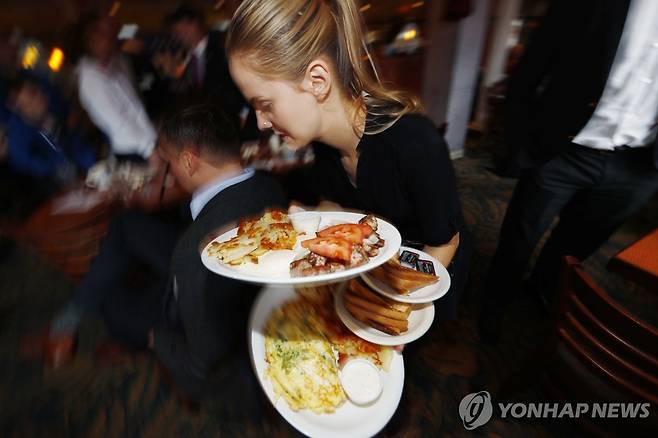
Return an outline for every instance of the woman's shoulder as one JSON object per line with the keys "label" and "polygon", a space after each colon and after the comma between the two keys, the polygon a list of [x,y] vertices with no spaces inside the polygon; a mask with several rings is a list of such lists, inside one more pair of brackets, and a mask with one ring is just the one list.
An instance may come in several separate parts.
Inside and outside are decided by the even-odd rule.
{"label": "woman's shoulder", "polygon": [[392,129],[396,132],[403,134],[412,138],[420,137],[421,138],[439,138],[440,136],[438,130],[432,121],[425,115],[421,113],[408,113],[399,118],[389,129]]}
{"label": "woman's shoulder", "polygon": [[402,116],[389,127],[375,136],[382,138],[384,143],[389,144],[393,150],[402,151],[406,154],[410,153],[414,155],[417,153],[422,154],[429,148],[435,148],[445,143],[434,123],[428,117],[423,114],[417,113],[410,113]]}

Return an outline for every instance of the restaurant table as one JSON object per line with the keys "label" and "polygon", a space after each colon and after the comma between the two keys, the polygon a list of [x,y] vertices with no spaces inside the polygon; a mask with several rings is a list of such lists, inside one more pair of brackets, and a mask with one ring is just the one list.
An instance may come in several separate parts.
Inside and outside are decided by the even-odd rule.
{"label": "restaurant table", "polygon": [[607,268],[612,271],[620,274],[632,281],[644,286],[650,290],[658,292],[658,227],[650,233],[628,247],[616,254],[610,261]]}
{"label": "restaurant table", "polygon": [[92,260],[96,256],[102,239],[107,231],[110,221],[117,209],[117,204],[113,198],[89,189],[76,188],[62,192],[46,202],[24,223],[12,230],[11,234],[14,239],[31,247],[41,256],[55,265],[75,281],[79,280],[88,270]]}
{"label": "restaurant table", "polygon": [[150,213],[171,207],[189,197],[174,180],[169,181],[170,177],[168,166],[160,166],[155,175],[143,186],[136,190],[120,186],[108,191],[102,192],[82,186],[73,187],[58,194],[45,203],[24,223],[13,228],[10,232],[13,238],[34,248],[39,254],[59,268],[75,281],[79,281],[89,269],[91,263],[98,252],[101,241],[107,232],[111,219],[123,209],[137,209]]}

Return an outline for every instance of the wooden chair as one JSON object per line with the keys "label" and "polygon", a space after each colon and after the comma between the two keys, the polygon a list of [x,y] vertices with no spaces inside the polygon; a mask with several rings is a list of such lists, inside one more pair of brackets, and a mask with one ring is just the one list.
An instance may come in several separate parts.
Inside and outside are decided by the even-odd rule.
{"label": "wooden chair", "polygon": [[52,214],[52,200],[43,206],[25,223],[11,232],[13,238],[35,249],[42,257],[55,265],[75,281],[79,281],[88,270],[90,265],[97,253],[102,239],[106,233],[111,219],[116,209],[116,205],[110,202],[100,204],[83,213],[67,214]]}
{"label": "wooden chair", "polygon": [[[566,402],[626,402],[658,404],[658,329],[635,316],[615,301],[594,282],[575,258],[565,257],[557,304],[554,335],[552,345],[552,359],[545,368],[545,379],[546,387],[551,395]],[[604,434],[620,425],[627,433],[629,427],[639,427],[643,432],[645,427],[656,427],[656,419],[648,419],[624,420],[617,421],[601,420],[583,423],[588,429]]]}

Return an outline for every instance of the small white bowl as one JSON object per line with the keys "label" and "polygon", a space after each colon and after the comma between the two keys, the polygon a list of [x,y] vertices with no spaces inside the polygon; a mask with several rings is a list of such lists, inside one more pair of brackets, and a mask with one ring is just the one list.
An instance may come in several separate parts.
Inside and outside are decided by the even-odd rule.
{"label": "small white bowl", "polygon": [[373,402],[381,395],[383,387],[379,370],[374,364],[367,360],[363,359],[352,359],[345,364],[340,373],[340,379],[343,389],[348,397],[354,404],[361,405],[366,405]]}

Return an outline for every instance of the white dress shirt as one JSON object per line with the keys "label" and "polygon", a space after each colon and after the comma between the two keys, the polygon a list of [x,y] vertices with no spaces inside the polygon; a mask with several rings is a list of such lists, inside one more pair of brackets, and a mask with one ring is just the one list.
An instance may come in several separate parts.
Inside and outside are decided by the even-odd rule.
{"label": "white dress shirt", "polygon": [[194,221],[198,215],[206,204],[219,193],[229,187],[244,181],[254,176],[255,172],[252,168],[247,168],[233,175],[225,175],[213,181],[198,189],[193,193],[190,205],[191,214]]}
{"label": "white dress shirt", "polygon": [[98,61],[85,57],[81,61],[78,67],[78,81],[79,95],[81,103],[96,126],[108,136],[111,144],[112,152],[118,154],[136,154],[146,158],[150,156],[154,148],[157,136],[152,124],[133,86],[127,63],[122,57],[116,57],[109,66],[103,66]]}
{"label": "white dress shirt", "polygon": [[603,150],[612,150],[616,147],[624,145],[633,147],[646,146],[655,139],[658,127],[658,0],[632,0],[629,8],[620,42],[614,60],[603,94],[590,120],[572,141],[577,144]]}

